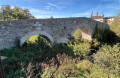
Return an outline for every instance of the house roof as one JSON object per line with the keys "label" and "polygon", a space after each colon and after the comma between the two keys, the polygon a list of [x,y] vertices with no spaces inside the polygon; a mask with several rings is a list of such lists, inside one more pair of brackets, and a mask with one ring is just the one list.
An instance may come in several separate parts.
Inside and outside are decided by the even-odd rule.
{"label": "house roof", "polygon": [[104,17],[109,19],[110,18],[116,18],[114,16],[112,17]]}
{"label": "house roof", "polygon": [[104,18],[104,16],[93,16],[89,18],[95,19],[98,18]]}
{"label": "house roof", "polygon": [[114,17],[109,17],[99,16],[91,16],[93,17],[89,17],[93,19],[102,18],[107,18],[105,19],[116,18],[113,16]]}

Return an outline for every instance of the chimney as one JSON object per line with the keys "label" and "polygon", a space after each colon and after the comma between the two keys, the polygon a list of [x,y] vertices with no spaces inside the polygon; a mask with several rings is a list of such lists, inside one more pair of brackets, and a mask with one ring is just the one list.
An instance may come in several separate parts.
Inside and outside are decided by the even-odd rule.
{"label": "chimney", "polygon": [[98,12],[97,10],[96,16],[98,16]]}
{"label": "chimney", "polygon": [[102,13],[103,18],[104,16],[104,14]]}
{"label": "chimney", "polygon": [[53,16],[51,16],[50,19],[53,19]]}
{"label": "chimney", "polygon": [[93,15],[93,11],[92,9],[91,18]]}

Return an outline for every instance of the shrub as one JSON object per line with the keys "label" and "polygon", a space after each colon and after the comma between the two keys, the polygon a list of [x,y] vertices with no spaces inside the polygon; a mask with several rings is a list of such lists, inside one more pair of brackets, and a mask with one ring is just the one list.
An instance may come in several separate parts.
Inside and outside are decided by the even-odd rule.
{"label": "shrub", "polygon": [[[75,66],[76,59],[72,59],[71,57],[66,55],[67,54],[64,54],[60,55],[62,54],[57,54],[56,56],[56,60],[54,57],[46,63],[42,62],[44,63],[37,63],[35,64],[29,63],[26,68],[25,65],[22,65],[22,70],[24,73],[26,77],[33,77],[34,78],[34,77],[49,78],[64,78],[68,76],[70,73],[72,68],[73,69]],[[41,68],[41,72],[39,71]]]}
{"label": "shrub", "polygon": [[70,47],[68,47],[66,43],[58,43],[60,44],[57,43],[55,44],[53,44],[52,48],[53,50],[52,51],[57,54],[59,52],[60,53],[64,53],[70,56],[74,56],[73,51]]}
{"label": "shrub", "polygon": [[74,55],[78,56],[82,59],[87,58],[90,51],[90,45],[89,41],[82,39],[81,40],[81,41],[76,40],[72,40],[67,43],[68,45],[68,47],[72,48],[72,49],[74,53]]}
{"label": "shrub", "polygon": [[102,34],[103,34],[101,30],[99,30],[97,25],[96,23],[95,31],[93,36],[92,45],[93,45],[92,48],[98,48],[101,44],[102,38],[103,40]]}
{"label": "shrub", "polygon": [[73,36],[75,39],[81,39],[82,37],[81,31],[79,27],[74,33]]}
{"label": "shrub", "polygon": [[99,65],[93,64],[88,60],[84,60],[80,61],[79,58],[73,58],[69,56],[68,56],[65,54],[57,54],[55,59],[54,57],[46,63],[44,62],[42,63],[38,63],[34,64],[30,63],[26,66],[21,64],[22,69],[22,73],[24,73],[24,76],[22,77],[39,78],[80,78],[78,77],[83,78],[116,78],[119,76],[116,76],[107,70],[98,66]]}
{"label": "shrub", "polygon": [[91,70],[90,68],[90,73],[88,77],[89,78],[119,78],[119,76],[117,76],[112,73],[107,69],[101,67],[95,64],[93,64]]}
{"label": "shrub", "polygon": [[50,65],[45,67],[44,69],[42,65],[43,70],[42,68],[43,72],[44,73],[40,76],[43,78],[47,77],[48,74],[50,76],[48,77],[57,78],[64,78],[69,76],[71,72],[72,68],[73,70],[75,66],[76,59],[72,59],[72,57],[65,55],[67,54],[64,54],[60,55],[62,54],[58,54],[57,53],[56,58],[57,59],[53,58],[49,61],[50,63]]}
{"label": "shrub", "polygon": [[[34,41],[32,41],[28,39],[25,44],[26,44],[26,47],[22,47],[25,48],[26,51],[39,51],[39,49],[47,50],[47,49],[50,49],[50,45],[49,45],[50,43],[47,43],[45,39],[42,38],[39,36],[38,35],[33,36],[33,39],[34,37],[37,37],[37,40]],[[32,37],[31,38],[32,38]]]}
{"label": "shrub", "polygon": [[110,44],[112,44],[116,43],[120,41],[120,38],[115,34],[116,33],[110,30],[112,29],[108,29],[104,30],[104,31],[102,35],[102,42]]}
{"label": "shrub", "polygon": [[38,40],[42,39],[44,43],[49,44],[50,46],[50,41],[46,36],[40,35],[36,35],[32,36],[26,40],[26,43],[29,43],[27,44],[31,43],[32,43],[32,44],[37,42]]}
{"label": "shrub", "polygon": [[105,45],[100,48],[97,52],[97,53],[93,55],[95,63],[96,64],[100,65],[102,68],[107,69],[112,72],[116,74],[119,72],[120,72],[120,44],[119,43],[113,46],[113,47],[109,45]]}
{"label": "shrub", "polygon": [[101,44],[101,42],[96,39],[93,39],[92,42],[93,45],[92,48],[98,48]]}
{"label": "shrub", "polygon": [[110,23],[110,28],[112,31],[116,33],[116,35],[120,37],[120,10],[119,12],[115,19],[112,23],[111,25]]}
{"label": "shrub", "polygon": [[[77,65],[79,65],[79,61],[78,59],[80,58],[72,58],[72,57],[65,54],[57,54],[55,59],[54,56],[51,60],[46,63],[42,62],[44,63],[37,64],[39,63],[32,65],[34,64],[29,63],[27,67],[25,69],[23,65],[22,67],[22,70],[24,73],[26,77],[31,77],[36,78],[34,77],[45,78],[60,78],[75,77],[73,78],[80,77],[84,78],[87,76],[83,73],[87,72],[88,74],[87,68],[85,69],[86,68],[82,68]],[[40,68],[42,71],[39,71]]]}
{"label": "shrub", "polygon": [[94,39],[97,39],[97,41],[101,41],[102,39],[102,31],[98,29],[97,23],[96,25],[94,35]]}
{"label": "shrub", "polygon": [[49,58],[53,57],[55,55],[52,51],[50,46],[45,43],[42,39],[39,39],[36,44],[31,44],[27,45],[30,47],[25,47],[19,48],[19,45],[13,48],[9,49],[5,49],[1,51],[0,50],[0,55],[5,56],[8,58],[4,60],[3,59],[2,65],[3,63],[3,68],[5,72],[7,78],[13,78],[21,76],[23,76],[23,73],[21,73],[21,66],[20,68],[21,62],[24,64],[28,64],[30,62],[34,63],[38,62],[38,63],[44,60],[48,57]]}

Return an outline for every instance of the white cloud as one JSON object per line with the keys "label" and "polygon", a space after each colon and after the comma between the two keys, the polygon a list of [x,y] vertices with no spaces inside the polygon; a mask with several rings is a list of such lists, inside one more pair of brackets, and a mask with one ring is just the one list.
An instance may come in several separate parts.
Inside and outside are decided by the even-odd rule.
{"label": "white cloud", "polygon": [[48,5],[55,7],[59,9],[60,9],[60,6],[56,5],[52,3],[48,3]]}
{"label": "white cloud", "polygon": [[66,8],[64,6],[60,6],[52,3],[48,3],[48,4],[50,7],[54,7],[58,9]]}
{"label": "white cloud", "polygon": [[53,12],[40,10],[41,9],[32,9],[34,8],[30,9],[29,8],[30,12],[36,13],[47,14],[53,13]]}
{"label": "white cloud", "polygon": [[13,7],[15,6],[11,6],[11,9],[15,8]]}
{"label": "white cloud", "polygon": [[1,7],[0,5],[0,12],[2,12]]}
{"label": "white cloud", "polygon": [[50,6],[44,6],[44,9],[47,10],[54,10],[54,8]]}
{"label": "white cloud", "polygon": [[[50,14],[54,12],[48,11],[46,11],[38,9],[32,8],[28,8],[31,13],[35,13],[44,14]],[[48,9],[51,7],[47,6],[44,8]],[[12,10],[15,6],[10,6]],[[0,12],[2,7],[3,6],[0,6]],[[24,9],[28,7],[22,7]]]}
{"label": "white cloud", "polygon": [[[5,9],[5,5],[1,5],[0,8],[0,12],[4,11],[2,10]],[[10,6],[11,9],[15,8],[13,7],[15,6]]]}
{"label": "white cloud", "polygon": [[52,7],[48,6],[44,6],[45,7],[43,8],[48,10]]}

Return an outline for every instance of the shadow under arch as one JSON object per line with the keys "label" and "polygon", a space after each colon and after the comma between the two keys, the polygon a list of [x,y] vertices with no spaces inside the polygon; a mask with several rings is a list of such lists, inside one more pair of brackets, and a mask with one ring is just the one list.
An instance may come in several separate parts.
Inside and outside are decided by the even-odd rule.
{"label": "shadow under arch", "polygon": [[20,39],[20,45],[22,46],[26,40],[32,36],[37,35],[41,35],[47,37],[50,41],[52,45],[54,42],[53,37],[51,35],[44,31],[33,31],[28,33]]}
{"label": "shadow under arch", "polygon": [[92,40],[92,30],[89,28],[85,26],[78,26],[72,31],[71,36],[73,36],[73,35],[77,29],[80,29],[81,34],[83,39]]}

